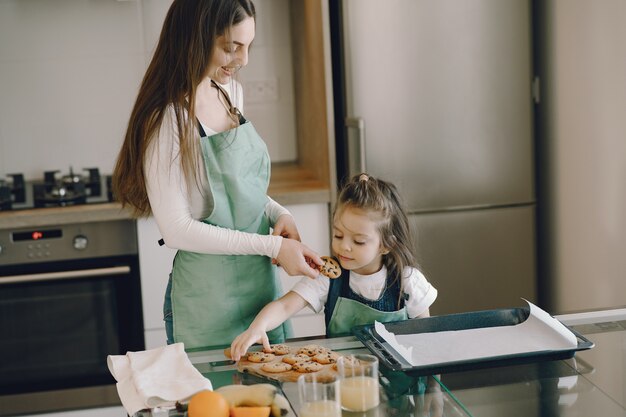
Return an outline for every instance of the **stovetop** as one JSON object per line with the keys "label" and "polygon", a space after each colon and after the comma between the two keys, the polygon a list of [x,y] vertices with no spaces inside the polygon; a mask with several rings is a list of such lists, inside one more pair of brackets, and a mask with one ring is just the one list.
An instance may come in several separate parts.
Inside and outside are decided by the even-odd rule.
{"label": "stovetop", "polygon": [[111,175],[101,175],[98,168],[86,168],[76,173],[71,166],[67,172],[63,173],[59,170],[43,172],[42,179],[26,180],[22,173],[7,174],[4,178],[0,178],[0,211],[9,211],[39,208],[72,206],[76,205],[102,203],[113,201],[111,189]]}

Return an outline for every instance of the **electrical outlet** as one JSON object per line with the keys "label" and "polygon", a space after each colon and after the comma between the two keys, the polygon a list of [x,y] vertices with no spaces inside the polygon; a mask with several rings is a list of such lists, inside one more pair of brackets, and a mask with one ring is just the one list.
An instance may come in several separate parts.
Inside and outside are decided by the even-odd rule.
{"label": "electrical outlet", "polygon": [[270,78],[270,79],[251,81],[247,81],[244,85],[244,93],[246,102],[264,102],[277,101],[279,97],[278,90],[278,82],[276,78]]}

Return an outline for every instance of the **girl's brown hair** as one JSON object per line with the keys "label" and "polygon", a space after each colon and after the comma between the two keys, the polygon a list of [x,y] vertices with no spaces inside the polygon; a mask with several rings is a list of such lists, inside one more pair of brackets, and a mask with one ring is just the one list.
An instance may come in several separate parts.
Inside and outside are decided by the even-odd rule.
{"label": "girl's brown hair", "polygon": [[179,137],[181,167],[188,183],[198,180],[198,169],[199,147],[197,143],[195,105],[196,92],[199,84],[207,75],[207,70],[217,37],[224,35],[232,27],[249,17],[256,18],[255,8],[251,0],[175,0],[167,13],[156,49],[142,81],[137,98],[130,116],[124,141],[113,172],[112,185],[115,198],[125,206],[130,206],[136,216],[148,216],[151,212],[145,184],[144,159],[149,145],[157,136],[166,111],[171,105]]}
{"label": "girl's brown hair", "polygon": [[334,212],[335,217],[347,208],[359,209],[378,216],[378,229],[381,239],[381,245],[390,251],[383,256],[383,262],[392,278],[386,285],[391,286],[395,280],[400,280],[406,267],[418,267],[414,254],[414,246],[408,219],[403,208],[403,204],[396,187],[392,184],[383,180],[374,178],[365,173],[361,173],[352,177],[341,189]]}

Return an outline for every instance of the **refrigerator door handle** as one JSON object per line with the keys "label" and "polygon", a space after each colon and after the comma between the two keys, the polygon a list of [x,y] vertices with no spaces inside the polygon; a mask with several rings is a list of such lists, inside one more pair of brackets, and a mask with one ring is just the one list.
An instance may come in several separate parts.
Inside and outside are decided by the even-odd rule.
{"label": "refrigerator door handle", "polygon": [[[349,177],[366,171],[365,144],[365,123],[363,118],[359,117],[348,117],[345,119],[346,133],[345,137],[346,143],[346,147],[348,155],[348,173]],[[350,134],[352,129],[356,132],[356,136]]]}

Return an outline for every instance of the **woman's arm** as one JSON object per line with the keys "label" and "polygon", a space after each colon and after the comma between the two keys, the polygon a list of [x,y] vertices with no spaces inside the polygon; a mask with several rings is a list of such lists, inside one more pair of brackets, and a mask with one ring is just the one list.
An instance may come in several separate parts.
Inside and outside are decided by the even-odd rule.
{"label": "woman's arm", "polygon": [[[171,248],[203,253],[236,255],[251,254],[277,257],[283,239],[279,236],[266,236],[242,232],[207,224],[195,218],[193,211],[202,209],[191,205],[194,195],[197,202],[210,197],[202,196],[196,184],[188,184],[183,174],[178,155],[178,135],[166,116],[159,134],[151,144],[145,163],[146,171],[146,184],[152,212],[166,245]],[[198,212],[195,216],[201,216]]]}
{"label": "woman's arm", "polygon": [[[305,275],[311,277],[317,276],[317,271],[308,264],[307,260],[312,260],[314,264],[323,264],[318,254],[296,240],[285,239],[281,236],[248,233],[207,224],[197,219],[203,217],[202,208],[204,201],[212,199],[210,195],[202,195],[208,191],[201,191],[195,183],[188,184],[181,168],[179,155],[178,136],[170,115],[164,121],[158,136],[152,143],[148,151],[145,163],[147,192],[153,214],[166,245],[171,248],[201,253],[233,255],[261,255],[278,259],[285,271],[290,275]],[[200,184],[200,188],[208,190],[209,186]]]}
{"label": "woman's arm", "polygon": [[281,298],[266,305],[258,314],[247,330],[235,338],[231,345],[230,351],[232,359],[236,361],[240,359],[247,351],[250,346],[255,343],[262,343],[265,350],[269,350],[270,346],[266,332],[275,328],[306,306],[307,302],[301,296],[294,292],[290,291]]}

